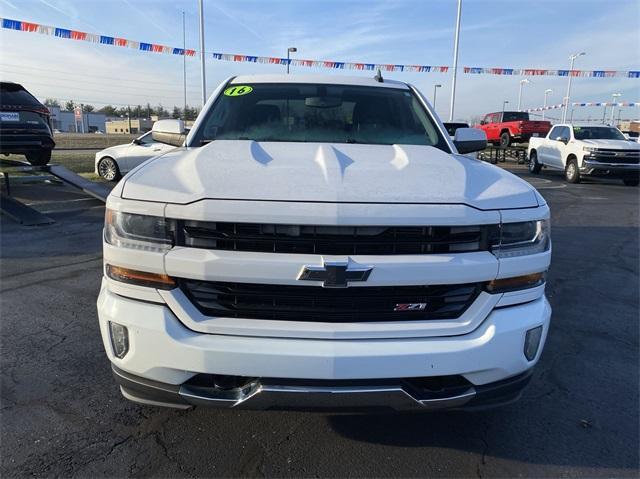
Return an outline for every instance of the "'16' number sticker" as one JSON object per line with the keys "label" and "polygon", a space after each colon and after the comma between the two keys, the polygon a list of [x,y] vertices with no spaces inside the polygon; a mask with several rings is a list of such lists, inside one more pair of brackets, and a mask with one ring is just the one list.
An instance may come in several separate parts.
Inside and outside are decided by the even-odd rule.
{"label": "'16' number sticker", "polygon": [[251,86],[243,85],[238,85],[240,86],[235,86],[228,88],[224,91],[224,95],[233,97],[245,95],[251,93],[253,89]]}

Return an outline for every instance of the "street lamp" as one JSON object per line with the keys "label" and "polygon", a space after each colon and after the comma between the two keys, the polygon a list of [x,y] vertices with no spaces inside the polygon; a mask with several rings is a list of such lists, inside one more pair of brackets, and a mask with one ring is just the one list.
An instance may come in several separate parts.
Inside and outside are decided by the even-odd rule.
{"label": "street lamp", "polygon": [[433,100],[433,108],[435,112],[436,104],[436,98],[437,88],[441,88],[443,86],[440,84],[436,84],[434,85]]}
{"label": "street lamp", "polygon": [[510,102],[508,100],[504,100],[503,102],[502,109],[502,113],[504,117],[505,106]]}
{"label": "street lamp", "polygon": [[520,111],[521,111],[521,107],[522,91],[523,85],[526,84],[530,83],[530,82],[527,78],[520,80],[519,93],[518,99],[518,103],[517,110]]}
{"label": "street lamp", "polygon": [[545,109],[547,105],[547,96],[554,90],[550,89],[546,89],[544,93],[544,100],[542,114],[542,118],[543,122],[545,118]]}
{"label": "street lamp", "polygon": [[566,95],[564,101],[564,105],[562,117],[562,123],[566,122],[569,100],[570,102],[570,95],[572,79],[573,75],[572,74],[574,66],[575,59],[586,54],[585,52],[579,52],[581,53],[572,54],[569,58],[571,62],[570,65],[569,76]]}
{"label": "street lamp", "polygon": [[289,47],[287,50],[287,74],[289,74],[290,68],[290,53],[298,52],[296,47]]}
{"label": "street lamp", "polygon": [[621,93],[614,93],[613,95],[612,93],[613,101],[611,113],[611,121],[610,119],[611,126],[613,126],[614,120],[614,115],[616,104],[616,98],[619,98],[621,95]]}

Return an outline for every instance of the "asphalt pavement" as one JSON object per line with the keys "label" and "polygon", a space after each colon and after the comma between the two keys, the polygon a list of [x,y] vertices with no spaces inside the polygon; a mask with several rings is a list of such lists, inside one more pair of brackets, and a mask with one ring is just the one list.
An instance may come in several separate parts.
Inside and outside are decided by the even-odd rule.
{"label": "asphalt pavement", "polygon": [[100,337],[95,304],[101,277],[101,232],[104,210],[102,203],[62,185],[17,185],[11,192],[57,221],[52,226],[22,227],[3,217],[0,221],[0,337],[1,411],[0,476],[34,476],[91,477],[102,476],[159,476],[418,477],[500,477],[505,476],[638,477],[639,473],[639,210],[639,188],[624,187],[620,181],[596,180],[577,185],[566,184],[558,173],[531,177],[523,167],[509,167],[535,185],[550,204],[552,215],[553,259],[546,290],[553,308],[552,324],[545,351],[520,402],[485,412],[446,412],[396,415],[335,415],[314,413],[229,411],[200,408],[184,411],[141,406],[123,399],[113,379]]}

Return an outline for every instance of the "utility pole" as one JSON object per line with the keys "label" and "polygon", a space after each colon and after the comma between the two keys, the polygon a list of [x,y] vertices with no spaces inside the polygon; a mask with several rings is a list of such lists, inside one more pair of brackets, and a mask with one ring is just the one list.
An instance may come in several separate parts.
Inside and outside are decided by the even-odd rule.
{"label": "utility pole", "polygon": [[616,93],[612,94],[612,96],[613,100],[611,114],[611,121],[610,119],[611,126],[615,126],[613,125],[614,121],[615,117],[614,118],[615,113],[615,109],[617,101],[617,97],[618,99],[621,95],[621,93]]}
{"label": "utility pole", "polygon": [[545,109],[547,105],[547,96],[554,90],[550,89],[546,89],[544,93],[544,100],[542,114],[542,119],[544,122],[545,118],[545,114],[546,110]]}
{"label": "utility pole", "polygon": [[521,111],[521,105],[522,93],[523,85],[531,82],[529,80],[525,78],[525,79],[520,80],[519,94],[518,99],[518,104],[517,111]]}
{"label": "utility pole", "polygon": [[183,116],[183,120],[186,121],[187,96],[186,77],[186,34],[185,13],[183,9],[182,14],[183,40],[183,83],[184,103]]}
{"label": "utility pole", "polygon": [[206,89],[205,66],[205,49],[204,26],[204,15],[203,0],[199,0],[199,6],[200,28],[200,42],[201,64],[201,73],[202,95],[202,106],[203,108],[207,100]]}
{"label": "utility pole", "polygon": [[128,105],[127,108],[128,126],[128,133],[131,134],[131,112],[130,105]]}
{"label": "utility pole", "polygon": [[440,84],[436,84],[434,85],[433,100],[433,108],[435,112],[436,106],[436,100],[437,88],[439,88],[443,86]]}
{"label": "utility pole", "polygon": [[460,32],[461,14],[462,4],[462,0],[458,0],[457,15],[455,35],[454,50],[453,72],[452,83],[452,87],[450,105],[449,122],[452,122],[454,118],[455,94],[456,90],[456,83],[458,63],[459,40]]}
{"label": "utility pole", "polygon": [[572,82],[574,63],[576,58],[587,54],[584,52],[579,53],[573,54],[569,57],[570,61],[570,68],[568,76],[569,76],[566,94],[564,101],[564,106],[562,116],[562,123],[565,123],[567,118],[568,106],[570,99],[571,86]]}

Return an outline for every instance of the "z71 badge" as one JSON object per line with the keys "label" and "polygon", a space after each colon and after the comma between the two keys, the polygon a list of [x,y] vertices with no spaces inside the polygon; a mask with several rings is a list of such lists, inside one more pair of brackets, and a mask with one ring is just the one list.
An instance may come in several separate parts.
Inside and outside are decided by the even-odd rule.
{"label": "z71 badge", "polygon": [[427,304],[428,303],[399,303],[401,304],[396,304],[394,308],[394,311],[422,311],[426,310]]}

